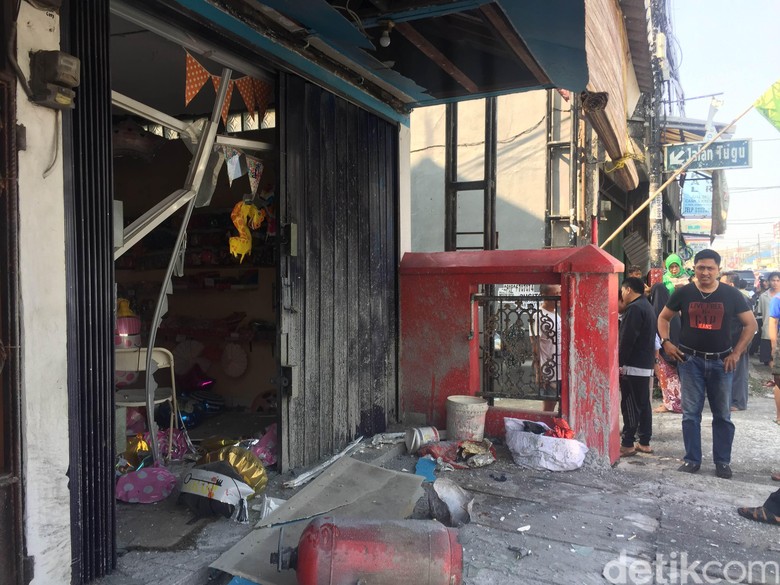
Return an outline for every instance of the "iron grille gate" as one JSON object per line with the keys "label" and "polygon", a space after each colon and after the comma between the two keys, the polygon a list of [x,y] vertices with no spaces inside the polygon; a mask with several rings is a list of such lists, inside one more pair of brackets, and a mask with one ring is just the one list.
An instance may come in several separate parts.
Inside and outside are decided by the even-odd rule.
{"label": "iron grille gate", "polygon": [[116,565],[114,469],[114,348],[113,344],[114,278],[112,219],[113,178],[112,169],[110,79],[108,44],[110,28],[108,3],[98,0],[71,1],[63,3],[62,18],[63,49],[81,59],[81,79],[76,109],[63,114],[63,135],[65,186],[66,257],[67,267],[68,392],[70,443],[69,485],[71,496],[71,524],[72,584],[78,585],[92,581],[112,571]]}
{"label": "iron grille gate", "polygon": [[560,399],[561,361],[561,339],[560,296],[521,295],[515,296],[476,294],[471,299],[479,304],[480,330],[480,354],[482,386],[482,396],[489,398],[505,398],[552,401]]}
{"label": "iron grille gate", "polygon": [[[20,419],[20,353],[18,349],[20,341],[19,318],[18,214],[18,172],[15,131],[16,125],[16,80],[9,68],[0,71],[0,366],[0,583],[11,585],[30,581],[32,575],[23,569],[31,566],[23,554],[23,524],[21,440],[19,423]],[[4,18],[10,16],[10,6],[5,6],[5,11]]]}

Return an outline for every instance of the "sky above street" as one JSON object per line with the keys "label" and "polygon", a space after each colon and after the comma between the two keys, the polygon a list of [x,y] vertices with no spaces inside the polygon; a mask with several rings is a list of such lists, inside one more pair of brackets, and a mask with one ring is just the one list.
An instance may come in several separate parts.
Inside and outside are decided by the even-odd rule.
{"label": "sky above street", "polygon": [[[777,39],[780,20],[780,0],[671,0],[671,12],[674,35],[678,41],[677,50],[681,56],[680,79],[686,98],[722,92],[718,98],[724,102],[715,117],[716,122],[727,123],[740,114],[775,82],[780,79],[780,44]],[[751,169],[735,169],[726,172],[731,197],[726,235],[715,240],[713,247],[720,249],[741,246],[767,245],[772,237],[772,224],[780,220],[780,132],[754,110],[738,122],[734,139],[753,139],[753,163]],[[690,118],[706,120],[711,98],[686,101],[685,115]]]}

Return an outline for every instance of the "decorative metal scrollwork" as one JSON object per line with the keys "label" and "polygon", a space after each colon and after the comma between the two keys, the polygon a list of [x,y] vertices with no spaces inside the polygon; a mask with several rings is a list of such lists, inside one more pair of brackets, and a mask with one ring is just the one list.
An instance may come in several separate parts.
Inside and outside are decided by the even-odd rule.
{"label": "decorative metal scrollwork", "polygon": [[559,298],[554,297],[555,310],[551,312],[541,308],[545,298],[538,296],[497,296],[477,295],[476,299],[480,305],[483,324],[481,350],[483,395],[489,397],[537,399],[555,399],[559,397],[560,361]]}

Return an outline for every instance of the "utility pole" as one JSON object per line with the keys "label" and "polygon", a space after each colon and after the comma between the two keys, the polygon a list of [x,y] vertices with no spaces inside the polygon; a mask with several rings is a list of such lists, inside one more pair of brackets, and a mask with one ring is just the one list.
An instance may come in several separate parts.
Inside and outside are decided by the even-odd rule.
{"label": "utility pole", "polygon": [[[661,119],[663,112],[663,73],[660,61],[666,55],[659,55],[655,48],[659,46],[658,41],[659,31],[657,27],[659,11],[663,11],[665,7],[656,0],[653,0],[651,11],[651,24],[653,32],[653,42],[654,48],[652,56],[653,88],[650,102],[647,138],[647,144],[649,164],[649,192],[654,193],[661,183]],[[650,266],[650,283],[660,282],[663,272],[663,193],[651,202],[648,211],[648,235]]]}

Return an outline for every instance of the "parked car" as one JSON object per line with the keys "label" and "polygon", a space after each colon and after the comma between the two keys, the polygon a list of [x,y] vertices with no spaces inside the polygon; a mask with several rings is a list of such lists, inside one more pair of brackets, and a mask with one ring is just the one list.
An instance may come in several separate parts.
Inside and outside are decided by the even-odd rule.
{"label": "parked car", "polygon": [[754,271],[750,270],[737,270],[733,271],[746,283],[748,290],[754,290],[755,282],[756,277]]}

